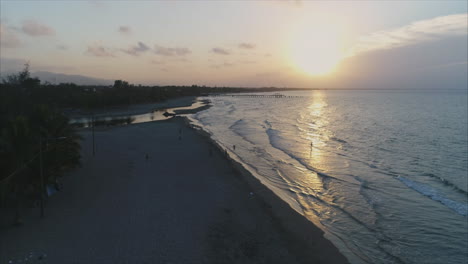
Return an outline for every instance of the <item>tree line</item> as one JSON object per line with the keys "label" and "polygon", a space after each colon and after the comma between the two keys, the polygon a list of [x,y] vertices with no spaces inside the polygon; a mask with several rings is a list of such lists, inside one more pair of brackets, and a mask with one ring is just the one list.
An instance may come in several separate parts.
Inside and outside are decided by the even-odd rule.
{"label": "tree line", "polygon": [[199,96],[212,93],[228,93],[274,91],[281,90],[277,88],[259,88],[253,89],[226,87],[211,87],[194,85],[188,86],[148,86],[134,85],[122,80],[116,80],[112,86],[82,86],[71,83],[63,83],[56,85],[48,83],[43,83],[37,78],[32,78],[27,64],[22,71],[16,74],[8,75],[0,84],[0,207],[11,206],[18,208],[22,204],[32,203],[45,194],[45,186],[55,184],[65,171],[80,165],[80,138],[74,128],[69,124],[69,120],[65,113],[78,109],[96,109],[142,103],[154,103],[181,96]]}
{"label": "tree line", "polygon": [[39,200],[43,202],[47,185],[56,185],[58,178],[67,170],[80,165],[80,151],[79,136],[69,123],[69,119],[63,113],[58,103],[51,102],[48,96],[47,86],[41,85],[40,80],[30,76],[28,65],[21,72],[7,76],[0,85],[0,207],[15,208],[18,214],[18,208],[24,206],[29,207]]}

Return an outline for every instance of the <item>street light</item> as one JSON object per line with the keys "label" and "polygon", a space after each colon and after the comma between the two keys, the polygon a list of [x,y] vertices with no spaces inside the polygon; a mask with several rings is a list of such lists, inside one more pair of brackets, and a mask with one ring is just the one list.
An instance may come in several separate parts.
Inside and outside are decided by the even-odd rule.
{"label": "street light", "polygon": [[[91,123],[92,121],[92,132],[93,148],[93,156],[95,156],[95,136],[94,125],[95,121],[94,118],[95,120],[94,114],[94,110],[93,108],[92,114],[92,118]],[[96,88],[93,88],[93,93],[94,97],[93,95],[94,102],[95,104],[96,98]]]}
{"label": "street light", "polygon": [[95,133],[94,124],[94,112],[93,110],[92,118],[91,123],[92,121],[92,143],[93,141],[92,146],[93,144],[92,148],[93,150],[92,152],[94,157],[95,155],[95,135],[94,131]]}

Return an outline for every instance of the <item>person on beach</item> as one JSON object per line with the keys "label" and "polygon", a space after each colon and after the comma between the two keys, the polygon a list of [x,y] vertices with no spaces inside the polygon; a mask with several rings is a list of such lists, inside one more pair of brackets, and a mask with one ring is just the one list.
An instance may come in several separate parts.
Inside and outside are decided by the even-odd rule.
{"label": "person on beach", "polygon": [[149,156],[146,152],[145,159],[148,160],[149,158]]}
{"label": "person on beach", "polygon": [[311,144],[310,155],[309,156],[311,157],[313,150],[313,143],[311,140]]}
{"label": "person on beach", "polygon": [[236,146],[234,144],[233,146],[233,150],[236,150]]}

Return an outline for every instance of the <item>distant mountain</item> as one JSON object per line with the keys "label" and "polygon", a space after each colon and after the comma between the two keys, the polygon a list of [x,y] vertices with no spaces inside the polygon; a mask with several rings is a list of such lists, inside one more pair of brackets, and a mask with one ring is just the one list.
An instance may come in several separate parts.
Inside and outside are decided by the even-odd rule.
{"label": "distant mountain", "polygon": [[42,71],[30,73],[32,77],[36,77],[40,79],[42,83],[48,82],[52,84],[67,83],[74,83],[78,85],[110,85],[114,83],[114,81],[103,79],[96,78],[80,75],[72,75]]}

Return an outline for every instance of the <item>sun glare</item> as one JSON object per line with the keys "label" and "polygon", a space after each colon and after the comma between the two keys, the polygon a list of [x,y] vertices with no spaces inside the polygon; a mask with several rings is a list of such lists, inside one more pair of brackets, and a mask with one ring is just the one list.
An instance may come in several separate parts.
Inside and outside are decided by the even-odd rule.
{"label": "sun glare", "polygon": [[314,21],[302,25],[292,38],[290,54],[293,65],[301,71],[314,76],[331,74],[334,71],[344,55],[342,47],[342,31],[337,25],[330,23],[326,23],[319,21]]}

